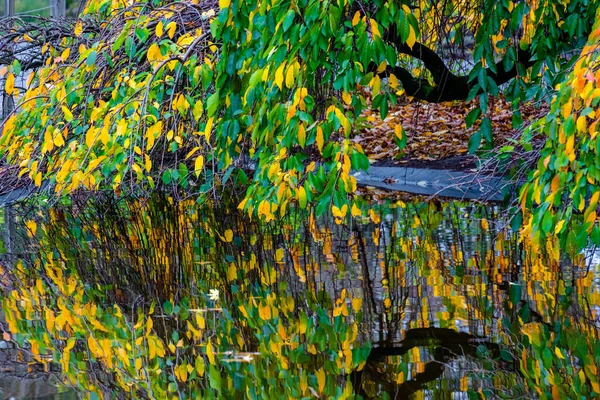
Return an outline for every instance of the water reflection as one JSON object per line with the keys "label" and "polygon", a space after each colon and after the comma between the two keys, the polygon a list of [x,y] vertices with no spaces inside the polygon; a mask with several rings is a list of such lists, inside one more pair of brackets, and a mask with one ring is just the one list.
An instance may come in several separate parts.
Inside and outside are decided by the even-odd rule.
{"label": "water reflection", "polygon": [[[17,267],[9,269],[13,280],[5,283],[7,295],[3,305],[14,341],[33,352],[33,361],[46,369],[59,365],[65,381],[100,396],[121,391],[135,397],[270,397],[457,398],[545,398],[589,396],[600,392],[597,361],[600,357],[598,334],[599,274],[582,254],[561,254],[555,239],[538,248],[507,229],[500,208],[456,202],[372,204],[348,223],[299,211],[268,225],[247,218],[226,202],[205,207],[158,198],[148,202],[79,201],[71,205],[24,215],[20,225],[28,242]],[[219,298],[207,296],[210,290],[219,290]]]}

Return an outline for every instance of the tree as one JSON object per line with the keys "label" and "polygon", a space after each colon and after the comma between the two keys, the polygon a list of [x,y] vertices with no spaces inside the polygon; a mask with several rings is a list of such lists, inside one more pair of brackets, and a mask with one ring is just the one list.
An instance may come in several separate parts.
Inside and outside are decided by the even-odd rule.
{"label": "tree", "polygon": [[[481,128],[471,139],[471,151],[493,142],[487,97],[503,91],[512,102],[541,98],[563,80],[592,28],[598,2],[589,0],[557,1],[410,1],[224,0],[167,2],[156,0],[133,3],[125,0],[90,1],[78,20],[60,22],[43,20],[27,23],[12,19],[4,22],[0,60],[14,60],[5,70],[7,94],[17,96],[24,91],[18,109],[5,121],[0,150],[40,187],[46,181],[61,195],[83,188],[143,194],[160,188],[205,199],[217,185],[231,181],[246,184],[248,165],[256,169],[241,207],[271,220],[292,201],[304,206],[312,201],[319,210],[332,209],[337,218],[344,218],[348,212],[348,195],[356,191],[356,181],[349,171],[369,168],[361,146],[350,141],[366,108],[378,109],[385,118],[389,105],[405,94],[431,102],[478,99],[480,105],[466,118],[469,125],[481,117]],[[20,71],[35,67],[23,89],[15,87],[14,78]],[[399,146],[403,146],[405,138],[401,126],[395,127]],[[521,122],[516,111],[514,124]]]}

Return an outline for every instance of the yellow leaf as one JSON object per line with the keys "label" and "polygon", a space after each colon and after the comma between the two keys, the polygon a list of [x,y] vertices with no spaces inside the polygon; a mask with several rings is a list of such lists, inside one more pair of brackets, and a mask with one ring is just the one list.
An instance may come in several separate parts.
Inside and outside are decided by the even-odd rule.
{"label": "yellow leaf", "polygon": [[180,46],[184,47],[188,46],[194,42],[195,38],[192,36],[188,34],[189,35],[179,36],[181,37],[177,40],[177,44]]}
{"label": "yellow leaf", "polygon": [[215,365],[215,358],[211,342],[209,341],[206,346],[206,354],[211,365]]}
{"label": "yellow leaf", "polygon": [[237,270],[235,264],[236,263],[230,263],[228,268],[227,271],[227,279],[231,281],[237,279]]}
{"label": "yellow leaf", "polygon": [[155,340],[148,340],[149,357],[149,361],[151,361],[155,358],[158,353],[158,348],[157,344]]}
{"label": "yellow leaf", "polygon": [[285,68],[286,63],[284,61],[277,69],[275,75],[275,84],[280,88],[278,89],[282,90],[283,86],[282,87],[283,81],[283,72]]}
{"label": "yellow leaf", "polygon": [[557,357],[564,360],[565,358],[561,351],[558,347],[555,347],[555,353]]}
{"label": "yellow leaf", "polygon": [[488,223],[487,219],[483,218],[482,220],[481,218],[481,226],[482,230],[488,230],[489,228],[489,221]]}
{"label": "yellow leaf", "polygon": [[565,153],[568,155],[569,155],[573,154],[574,144],[574,137],[572,134],[568,139],[566,143]]}
{"label": "yellow leaf", "polygon": [[73,115],[71,111],[65,106],[61,106],[62,112],[63,110],[65,120],[68,122],[72,121],[73,119]]}
{"label": "yellow leaf", "polygon": [[199,376],[203,376],[205,372],[205,366],[204,359],[202,356],[198,356],[196,359],[195,366],[197,372]]}
{"label": "yellow leaf", "polygon": [[80,36],[83,31],[83,26],[81,21],[79,19],[76,24],[74,29],[74,33],[76,36]]}
{"label": "yellow leaf", "polygon": [[262,81],[265,82],[268,80],[269,74],[269,66],[267,66],[263,71],[261,77]]}
{"label": "yellow leaf", "polygon": [[112,362],[111,351],[112,344],[112,340],[108,339],[102,339],[100,342],[101,348],[106,361],[109,366]]}
{"label": "yellow leaf", "polygon": [[228,8],[231,2],[231,0],[219,0],[219,8],[222,9]]}
{"label": "yellow leaf", "polygon": [[35,78],[35,71],[32,71],[29,75],[27,79],[25,87],[28,88],[30,88],[34,78]]}
{"label": "yellow leaf", "polygon": [[362,309],[362,304],[363,300],[360,298],[356,298],[352,299],[352,308],[356,314],[357,313]]}
{"label": "yellow leaf", "polygon": [[373,38],[380,37],[381,35],[379,31],[377,22],[373,19],[370,19],[370,25]]}
{"label": "yellow leaf", "polygon": [[289,65],[288,69],[287,69],[285,82],[286,86],[288,89],[293,87],[294,85],[294,69],[292,65]]}
{"label": "yellow leaf", "polygon": [[372,209],[369,209],[369,214],[370,218],[374,224],[378,225],[381,221],[381,217]]}
{"label": "yellow leaf", "polygon": [[282,262],[285,254],[285,250],[283,248],[279,248],[276,250],[275,257],[276,262]]}
{"label": "yellow leaf", "polygon": [[560,175],[556,174],[553,178],[551,182],[551,192],[554,193],[558,190],[560,182]]}
{"label": "yellow leaf", "polygon": [[358,11],[356,11],[352,20],[352,25],[353,27],[357,25],[359,23],[360,19],[360,12]]}
{"label": "yellow leaf", "polygon": [[342,99],[346,105],[350,105],[352,101],[352,95],[351,95],[347,92],[343,92],[342,95]]}
{"label": "yellow leaf", "polygon": [[406,41],[406,43],[411,49],[411,51],[413,47],[416,42],[416,34],[413,27],[411,25],[409,31],[409,36]]}
{"label": "yellow leaf", "polygon": [[224,233],[224,236],[225,242],[232,242],[233,238],[233,231],[231,229],[227,229]]}
{"label": "yellow leaf", "polygon": [[147,323],[145,329],[145,336],[147,337],[151,334],[153,326],[153,321],[151,317],[148,317]]}
{"label": "yellow leaf", "polygon": [[199,100],[197,101],[196,101],[193,107],[193,112],[192,110],[193,115],[197,122],[200,119],[203,113],[203,105],[201,101]]}
{"label": "yellow leaf", "polygon": [[146,150],[150,150],[153,146],[156,138],[156,134],[161,132],[163,129],[163,123],[162,121],[158,121],[158,122],[151,126],[147,128],[146,133]]}
{"label": "yellow leaf", "polygon": [[35,236],[35,235],[37,231],[37,225],[35,221],[33,220],[29,220],[25,222],[25,224],[27,228],[29,236],[31,237]]}
{"label": "yellow leaf", "polygon": [[317,128],[316,142],[319,152],[322,152],[322,150],[324,142],[324,136],[322,128],[319,125]]}
{"label": "yellow leaf", "polygon": [[85,139],[86,145],[90,148],[92,147],[96,139],[97,135],[97,130],[92,127],[90,127],[87,132],[86,135]]}
{"label": "yellow leaf", "polygon": [[586,118],[585,116],[579,116],[576,123],[577,129],[581,132],[585,132],[587,127]]}
{"label": "yellow leaf", "polygon": [[325,371],[321,368],[316,374],[318,382],[319,392],[320,393],[322,393],[325,387],[326,379]]}
{"label": "yellow leaf", "polygon": [[397,124],[394,128],[394,132],[396,137],[400,140],[402,140],[403,136],[403,129],[401,125],[399,124]]}
{"label": "yellow leaf", "polygon": [[14,76],[12,73],[8,73],[5,84],[5,90],[7,94],[12,95],[14,91]]}
{"label": "yellow leaf", "polygon": [[105,126],[101,131],[99,137],[102,143],[105,145],[109,142],[110,138],[108,132],[108,127]]}
{"label": "yellow leaf", "polygon": [[388,85],[394,89],[398,88],[399,83],[397,78],[394,74],[390,74],[388,80]]}
{"label": "yellow leaf", "polygon": [[342,219],[345,218],[345,217],[347,213],[348,207],[345,203],[341,208],[336,207],[338,206],[333,205],[332,208],[332,213],[334,216],[334,217]]}
{"label": "yellow leaf", "polygon": [[597,215],[596,211],[592,211],[587,217],[586,220],[586,222],[589,222],[594,223],[594,222],[596,219]]}
{"label": "yellow leaf", "polygon": [[383,60],[379,65],[376,71],[377,74],[379,74],[383,72],[387,67],[387,61],[385,60]]}
{"label": "yellow leaf", "polygon": [[593,195],[591,197],[589,202],[590,206],[590,207],[594,208],[597,206],[599,198],[600,198],[600,191],[595,191]]}
{"label": "yellow leaf", "polygon": [[147,53],[147,57],[148,61],[153,61],[158,60],[162,58],[161,52],[159,46],[155,43],[153,43],[149,48]]}
{"label": "yellow leaf", "polygon": [[572,101],[569,100],[562,108],[562,112],[563,118],[567,119],[571,114],[572,108]]}
{"label": "yellow leaf", "polygon": [[71,49],[70,48],[66,48],[61,54],[60,58],[64,61],[67,60],[70,54]]}
{"label": "yellow leaf", "polygon": [[351,209],[351,213],[353,217],[358,217],[362,216],[362,212],[361,211],[356,205],[357,204],[353,204]]}
{"label": "yellow leaf", "polygon": [[173,21],[172,21],[168,23],[166,27],[168,35],[169,38],[172,39],[175,33],[177,26],[175,22]]}
{"label": "yellow leaf", "polygon": [[65,143],[61,133],[59,131],[56,136],[54,138],[53,142],[56,147],[62,147]]}
{"label": "yellow leaf", "polygon": [[379,94],[381,86],[381,80],[379,76],[377,75],[375,75],[372,79],[370,83],[370,85],[372,89],[372,94],[373,96]]}
{"label": "yellow leaf", "polygon": [[145,159],[145,163],[144,166],[147,172],[150,172],[152,165],[152,163],[150,157],[146,154],[144,154]]}
{"label": "yellow leaf", "polygon": [[88,347],[92,355],[96,358],[102,356],[102,353],[96,341],[93,337],[94,336],[88,336]]}
{"label": "yellow leaf", "polygon": [[533,344],[538,347],[541,346],[540,329],[541,325],[538,321],[537,323],[530,323],[523,325],[522,330],[524,334],[528,336],[529,340],[529,342]]}
{"label": "yellow leaf", "polygon": [[186,365],[184,364],[182,364],[178,366],[176,370],[178,375],[181,382],[185,383],[187,379],[188,374]]}
{"label": "yellow leaf", "polygon": [[185,97],[181,92],[176,98],[173,105],[180,113],[180,114],[184,115],[187,110],[189,109],[190,105],[186,98]]}
{"label": "yellow leaf", "polygon": [[297,190],[297,198],[301,207],[305,207],[307,201],[307,197],[305,188],[303,186],[299,186]]}
{"label": "yellow leaf", "polygon": [[196,176],[199,176],[202,170],[204,163],[204,159],[203,155],[200,155],[196,158],[194,168]]}
{"label": "yellow leaf", "polygon": [[200,149],[200,147],[194,147],[186,156],[185,158],[186,160],[190,158],[194,153]]}
{"label": "yellow leaf", "polygon": [[155,33],[158,38],[162,37],[162,36],[164,32],[163,25],[162,21],[160,21],[157,25],[155,29]]}
{"label": "yellow leaf", "polygon": [[300,124],[299,128],[298,129],[298,142],[300,146],[300,147],[304,148],[306,139],[306,129],[305,129],[303,124]]}
{"label": "yellow leaf", "polygon": [[211,132],[212,134],[213,117],[211,117],[207,122],[204,134],[207,142],[211,141],[210,140]]}
{"label": "yellow leaf", "polygon": [[560,232],[565,222],[565,220],[562,220],[558,222],[555,228],[554,233],[557,234]]}
{"label": "yellow leaf", "polygon": [[40,187],[41,186],[42,174],[39,170],[36,174],[34,181],[34,184],[38,187]]}

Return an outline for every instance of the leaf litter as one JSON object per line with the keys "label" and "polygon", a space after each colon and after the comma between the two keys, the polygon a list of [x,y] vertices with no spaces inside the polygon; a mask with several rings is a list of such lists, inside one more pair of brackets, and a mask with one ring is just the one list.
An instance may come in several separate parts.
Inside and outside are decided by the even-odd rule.
{"label": "leaf litter", "polygon": [[[476,101],[460,102],[428,103],[414,100],[410,101],[400,99],[398,106],[390,106],[387,117],[382,121],[379,112],[370,110],[363,113],[366,124],[353,139],[363,147],[372,164],[377,163],[414,166],[445,167],[445,160],[453,163],[461,160],[467,165],[474,165],[474,156],[468,154],[469,137],[478,129],[481,118],[470,127],[466,126],[465,120],[468,113],[477,106]],[[521,104],[519,108],[523,121],[523,126],[517,129],[513,128],[513,117],[514,111],[509,103],[502,97],[490,98],[488,116],[492,123],[495,147],[506,145],[513,139],[518,139],[522,129],[547,113],[548,106],[530,103]],[[406,147],[401,151],[396,144],[394,129],[398,124],[402,126],[406,139]]]}

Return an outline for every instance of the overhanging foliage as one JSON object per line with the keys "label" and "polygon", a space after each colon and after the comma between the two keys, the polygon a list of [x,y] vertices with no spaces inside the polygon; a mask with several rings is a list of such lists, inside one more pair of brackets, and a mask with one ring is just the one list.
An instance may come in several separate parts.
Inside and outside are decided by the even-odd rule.
{"label": "overhanging foliage", "polygon": [[[81,187],[139,194],[159,189],[205,198],[218,185],[232,180],[245,184],[249,180],[242,167],[257,167],[242,206],[270,220],[292,201],[303,207],[313,201],[319,210],[332,209],[338,218],[348,214],[348,195],[356,190],[356,182],[349,171],[365,169],[370,165],[360,146],[351,140],[365,108],[378,108],[383,118],[398,96],[410,95],[430,101],[462,100],[478,97],[480,106],[467,117],[468,124],[482,117],[481,128],[471,139],[470,149],[493,143],[487,96],[497,94],[504,83],[509,99],[516,101],[540,97],[562,80],[570,65],[566,57],[585,41],[595,14],[597,1],[443,1],[318,1],[314,0],[138,2],[107,0],[90,2],[78,21],[26,23],[7,21],[4,28],[8,33],[0,47],[1,59],[19,58],[5,70],[7,94],[17,96],[24,93],[17,110],[4,124],[0,150],[39,186],[48,181],[58,194],[68,194]],[[39,67],[29,78],[25,88],[15,88],[14,77],[28,67]],[[401,126],[395,126],[399,147],[406,141]],[[40,55],[26,56],[38,48]],[[521,122],[517,112],[513,122]]]}

